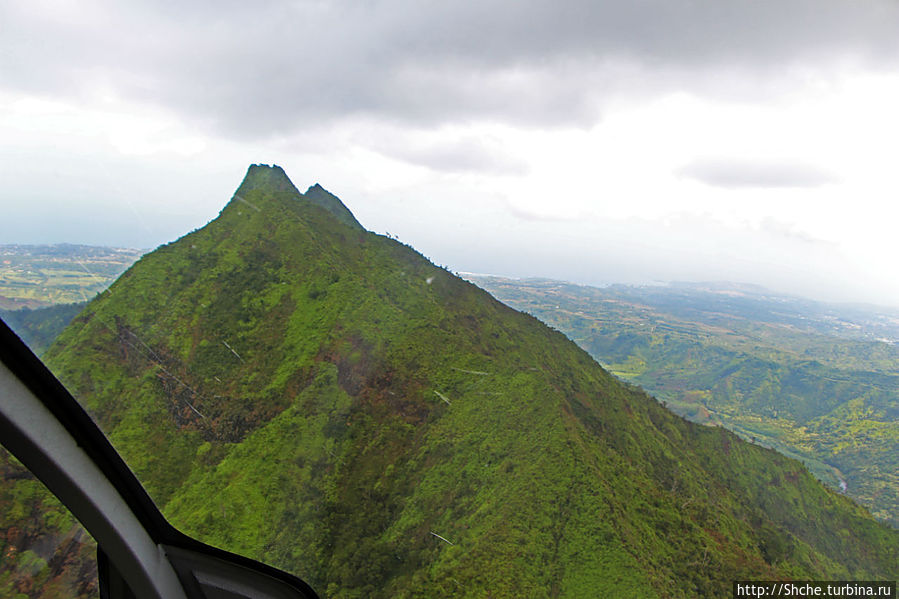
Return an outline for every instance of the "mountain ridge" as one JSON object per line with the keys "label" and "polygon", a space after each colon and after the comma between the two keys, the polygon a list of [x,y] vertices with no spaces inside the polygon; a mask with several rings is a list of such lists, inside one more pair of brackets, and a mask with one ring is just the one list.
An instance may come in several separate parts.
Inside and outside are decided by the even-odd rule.
{"label": "mountain ridge", "polygon": [[867,506],[877,518],[899,526],[899,483],[896,458],[899,448],[899,349],[896,345],[899,329],[890,310],[866,311],[854,306],[826,304],[770,294],[748,300],[726,288],[724,298],[704,285],[671,287],[590,287],[549,280],[518,280],[470,276],[473,280],[510,305],[525,310],[561,330],[619,377],[644,387],[675,411],[699,423],[717,422],[740,433],[741,437],[776,448],[791,457],[800,457],[818,477]]}
{"label": "mountain ridge", "polygon": [[207,542],[289,569],[328,596],[613,596],[685,597],[729,593],[732,579],[841,579],[894,577],[899,554],[899,534],[880,525],[850,501],[821,487],[799,463],[742,441],[724,429],[705,429],[673,415],[642,391],[622,385],[566,337],[433,264],[405,244],[357,228],[285,184],[278,171],[250,167],[254,177],[209,225],[145,256],[79,315],[46,353],[49,365],[94,416],[173,523]]}
{"label": "mountain ridge", "polygon": [[255,210],[260,209],[246,200],[244,196],[257,189],[263,189],[272,192],[291,194],[314,205],[321,207],[332,214],[342,223],[361,230],[365,230],[338,197],[325,190],[318,182],[309,187],[305,193],[301,193],[289,178],[283,168],[277,165],[252,164],[249,168],[232,199],[244,204]]}

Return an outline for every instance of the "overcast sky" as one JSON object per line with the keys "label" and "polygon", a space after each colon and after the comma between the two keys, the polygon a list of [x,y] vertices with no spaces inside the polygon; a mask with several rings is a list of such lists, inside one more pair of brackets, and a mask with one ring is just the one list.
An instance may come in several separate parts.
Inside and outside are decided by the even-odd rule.
{"label": "overcast sky", "polygon": [[76,242],[150,248],[211,221],[229,199],[250,163],[279,163],[301,190],[316,182],[338,195],[368,229],[393,234],[454,271],[562,278],[584,283],[716,280],[749,282],[812,297],[899,305],[899,278],[894,261],[899,254],[899,3],[892,0],[617,0],[431,2],[426,0],[178,2],[28,0],[0,3],[0,243]]}

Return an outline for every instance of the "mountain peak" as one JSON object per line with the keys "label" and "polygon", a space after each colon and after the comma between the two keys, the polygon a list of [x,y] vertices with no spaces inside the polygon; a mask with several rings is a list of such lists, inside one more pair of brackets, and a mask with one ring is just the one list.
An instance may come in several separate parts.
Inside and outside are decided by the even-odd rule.
{"label": "mountain peak", "polygon": [[315,183],[303,195],[307,200],[327,210],[337,217],[341,222],[355,228],[364,229],[351,212],[341,201],[338,197],[325,190],[319,183]]}
{"label": "mountain peak", "polygon": [[299,194],[298,190],[288,177],[283,168],[277,165],[255,164],[251,164],[242,182],[237,191],[237,195],[242,195],[254,189],[264,188],[270,191],[292,192]]}
{"label": "mountain peak", "polygon": [[364,230],[362,226],[340,199],[323,188],[319,183],[315,183],[303,195],[293,184],[282,167],[277,165],[251,164],[242,182],[235,193],[235,197],[242,201],[246,201],[246,196],[255,191],[264,193],[283,192],[294,194],[299,201],[305,200],[327,210],[341,222],[354,228]]}

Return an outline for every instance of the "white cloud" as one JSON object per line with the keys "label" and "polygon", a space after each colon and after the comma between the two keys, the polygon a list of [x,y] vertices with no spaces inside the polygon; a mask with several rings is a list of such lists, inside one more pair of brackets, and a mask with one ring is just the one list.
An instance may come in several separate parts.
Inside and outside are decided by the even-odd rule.
{"label": "white cloud", "polygon": [[588,279],[598,273],[634,279],[750,277],[753,282],[787,285],[804,280],[817,294],[854,292],[899,303],[899,290],[871,273],[891,272],[898,247],[892,229],[899,220],[893,141],[898,138],[899,40],[894,30],[899,5],[882,0],[858,4],[839,0],[619,2],[532,2],[428,3],[394,0],[377,3],[321,2],[116,3],[104,0],[73,2],[37,0],[0,6],[0,173],[5,183],[3,237],[59,234],[61,240],[127,244],[128,226],[134,227],[132,245],[152,246],[214,218],[250,162],[282,163],[300,188],[317,181],[341,196],[365,226],[412,241],[437,261],[468,270]]}

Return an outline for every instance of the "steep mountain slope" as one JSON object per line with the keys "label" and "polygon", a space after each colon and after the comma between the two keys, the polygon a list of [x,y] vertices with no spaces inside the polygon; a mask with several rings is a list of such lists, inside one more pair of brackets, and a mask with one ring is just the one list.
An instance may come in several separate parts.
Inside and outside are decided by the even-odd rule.
{"label": "steep mountain slope", "polygon": [[668,286],[595,288],[548,280],[512,280],[499,277],[475,277],[471,279],[511,306],[526,311],[566,334],[616,375],[644,387],[675,411],[697,422],[716,422],[788,455],[801,458],[818,477],[860,501],[878,517],[899,528],[899,347],[889,341],[897,336],[894,314],[787,298],[750,289],[679,285]]}
{"label": "steep mountain slope", "polygon": [[0,598],[92,599],[98,596],[95,556],[96,544],[65,508],[26,468],[4,449],[0,447]]}
{"label": "steep mountain slope", "polygon": [[90,411],[175,525],[208,542],[289,569],[329,597],[684,596],[729,594],[732,580],[742,578],[895,578],[899,561],[899,533],[876,523],[851,501],[822,487],[799,463],[740,440],[727,431],[696,426],[676,417],[642,392],[622,385],[563,335],[498,302],[478,288],[433,265],[406,245],[363,230],[337,199],[316,187],[301,195],[278,167],[252,166],[234,198],[211,224],[145,256],[77,317],[45,355],[49,365]]}

